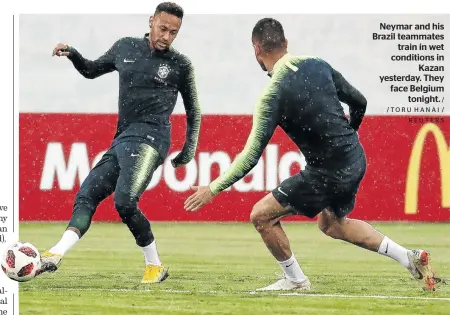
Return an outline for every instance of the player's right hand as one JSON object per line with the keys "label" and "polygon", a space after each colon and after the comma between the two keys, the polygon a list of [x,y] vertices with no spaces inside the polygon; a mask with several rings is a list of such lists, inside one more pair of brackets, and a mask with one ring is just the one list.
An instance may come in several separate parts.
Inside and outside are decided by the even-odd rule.
{"label": "player's right hand", "polygon": [[52,56],[66,56],[66,57],[70,55],[70,51],[69,53],[67,50],[69,46],[65,44],[59,43],[58,43],[53,50]]}

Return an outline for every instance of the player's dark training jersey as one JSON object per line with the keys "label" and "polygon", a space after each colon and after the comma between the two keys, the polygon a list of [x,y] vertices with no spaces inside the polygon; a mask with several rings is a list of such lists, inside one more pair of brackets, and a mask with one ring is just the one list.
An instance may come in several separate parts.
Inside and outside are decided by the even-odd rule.
{"label": "player's dark training jersey", "polygon": [[[210,185],[211,191],[215,194],[227,188],[245,176],[257,163],[277,127],[279,125],[299,148],[305,157],[307,164],[312,167],[328,170],[338,169],[349,165],[363,154],[363,150],[360,144],[356,131],[361,123],[366,109],[366,100],[363,95],[346,81],[342,75],[321,59],[312,57],[299,57],[286,54],[276,63],[272,72],[270,81],[254,111],[252,131],[243,150],[235,160],[228,171]],[[340,101],[349,105],[350,111],[350,123],[346,117]]]}
{"label": "player's dark training jersey", "polygon": [[147,33],[143,38],[136,38],[128,37],[120,39],[102,56],[95,61],[87,60],[74,47],[69,47],[70,59],[77,70],[86,78],[93,79],[102,75],[116,70],[119,74],[118,124],[114,139],[113,146],[121,142],[130,140],[148,143],[156,148],[163,159],[167,156],[170,145],[170,135],[171,129],[169,118],[174,109],[180,91],[187,114],[187,131],[185,144],[181,152],[174,160],[175,165],[184,165],[192,159],[196,149],[198,136],[200,129],[201,114],[195,84],[193,67],[189,59],[172,48],[166,51],[151,50]]}

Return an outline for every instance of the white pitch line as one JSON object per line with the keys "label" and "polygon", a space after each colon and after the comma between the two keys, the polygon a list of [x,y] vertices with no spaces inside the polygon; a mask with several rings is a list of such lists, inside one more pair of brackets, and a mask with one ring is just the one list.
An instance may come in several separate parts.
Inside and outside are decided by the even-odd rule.
{"label": "white pitch line", "polygon": [[299,296],[306,297],[310,296],[317,297],[327,297],[338,298],[351,299],[355,298],[378,299],[402,299],[421,300],[425,300],[450,301],[450,297],[431,297],[409,296],[392,296],[370,295],[356,295],[334,294],[317,294],[297,293],[281,293],[280,296]]}
{"label": "white pitch line", "polygon": [[[450,301],[450,297],[432,297],[410,296],[393,296],[371,295],[356,295],[334,294],[294,293],[278,293],[279,296],[290,296],[313,297],[323,297],[347,299],[394,299],[423,300],[446,301]],[[228,292],[220,291],[198,291],[186,290],[166,289],[162,290],[140,289],[139,288],[133,289],[119,289],[110,288],[112,289],[100,288],[47,288],[41,290],[56,291],[91,291],[98,292],[96,291],[109,292],[152,292],[159,293],[157,292],[168,293],[205,294],[220,295],[225,294]],[[256,295],[259,293],[271,293],[269,292],[258,292],[254,291],[248,292],[239,291],[234,293],[239,294],[247,293],[251,295]]]}

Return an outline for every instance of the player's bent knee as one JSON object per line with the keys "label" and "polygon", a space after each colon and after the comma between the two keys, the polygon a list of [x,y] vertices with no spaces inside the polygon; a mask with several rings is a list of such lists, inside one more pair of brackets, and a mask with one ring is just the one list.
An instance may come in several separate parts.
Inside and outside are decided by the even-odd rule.
{"label": "player's bent knee", "polygon": [[255,227],[259,232],[265,229],[268,224],[270,223],[270,219],[267,213],[265,204],[261,201],[254,205],[250,215],[250,219],[253,224]]}
{"label": "player's bent knee", "polygon": [[344,232],[342,227],[338,222],[334,222],[328,225],[327,225],[321,229],[323,233],[330,237],[334,239],[343,239],[344,237]]}
{"label": "player's bent knee", "polygon": [[333,214],[329,213],[329,211],[322,211],[318,216],[318,218],[317,223],[320,230],[326,235],[332,238],[337,239],[342,239],[343,237],[343,230],[341,224],[342,223],[338,221]]}
{"label": "player's bent knee", "polygon": [[250,214],[250,218],[251,222],[255,224],[256,223],[262,220],[264,216],[263,213],[262,208],[257,204],[254,205]]}
{"label": "player's bent knee", "polygon": [[133,210],[137,210],[137,201],[135,197],[130,195],[131,194],[116,192],[114,196],[114,204],[116,209],[119,213],[119,215],[129,213],[127,212],[132,212]]}
{"label": "player's bent knee", "polygon": [[250,214],[250,221],[254,224],[255,224],[259,221],[261,216],[260,215],[260,214],[256,208],[254,207],[256,206],[254,206]]}
{"label": "player's bent knee", "polygon": [[91,207],[95,207],[94,208],[98,205],[95,199],[95,196],[93,196],[87,192],[83,190],[79,190],[76,195],[74,200],[74,204],[85,204]]}
{"label": "player's bent knee", "polygon": [[121,203],[115,203],[115,207],[119,215],[124,222],[125,222],[135,214],[138,210],[136,205],[133,206],[133,205]]}
{"label": "player's bent knee", "polygon": [[317,216],[317,224],[319,229],[325,234],[327,234],[327,231],[329,228],[330,223],[328,219],[326,214],[322,213],[319,213]]}
{"label": "player's bent knee", "polygon": [[339,229],[334,225],[333,224],[322,228],[321,231],[326,235],[334,239],[339,239],[341,238],[341,234],[339,233]]}

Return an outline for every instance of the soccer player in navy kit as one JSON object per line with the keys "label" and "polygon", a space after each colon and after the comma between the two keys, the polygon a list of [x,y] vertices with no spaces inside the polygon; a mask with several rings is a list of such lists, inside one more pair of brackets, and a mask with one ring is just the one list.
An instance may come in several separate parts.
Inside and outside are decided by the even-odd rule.
{"label": "soccer player in navy kit", "polygon": [[154,14],[150,19],[150,32],[141,38],[126,37],[117,40],[106,53],[96,60],[92,61],[84,58],[74,47],[64,44],[58,44],[53,51],[53,56],[66,56],[80,74],[89,79],[93,79],[113,71],[119,71],[119,108],[117,130],[109,149],[83,182],[75,198],[72,217],[60,241],[42,255],[42,272],[53,272],[57,270],[63,257],[88,230],[97,207],[102,200],[114,193],[114,204],[122,220],[128,227],[144,254],[146,265],[142,283],[152,283],[164,281],[168,275],[168,269],[161,263],[156,247],[155,239],[148,220],[138,207],[138,201],[150,182],[154,171],[159,167],[167,156],[170,145],[170,136],[171,126],[169,120],[176,103],[179,91],[182,96],[187,115],[187,131],[185,143],[181,151],[171,162],[174,167],[183,166],[193,159],[197,145],[201,121],[201,114],[192,64],[188,57],[170,47],[182,25],[183,9],[175,3],[165,2],[158,5]]}
{"label": "soccer player in navy kit", "polygon": [[[254,206],[250,216],[252,222],[272,254],[279,263],[284,272],[284,278],[260,290],[309,290],[311,286],[309,279],[303,272],[290,248],[289,241],[280,223],[281,218],[293,215],[302,215],[312,218],[317,216],[319,229],[330,237],[343,240],[394,259],[407,268],[414,277],[423,281],[424,288],[432,290],[438,280],[428,262],[428,253],[423,250],[408,250],[377,231],[365,222],[346,217],[354,208],[357,192],[366,170],[366,157],[357,133],[365,113],[367,101],[359,91],[347,82],[345,78],[325,61],[317,57],[296,56],[289,54],[283,28],[279,22],[269,17],[258,21],[253,30],[252,40],[257,60],[263,70],[268,72],[270,81],[255,107],[252,130],[244,148],[226,172],[206,187],[194,187],[197,191],[185,201],[186,211],[195,211],[212,200],[214,196],[243,178],[257,163],[278,125],[301,150],[307,161],[306,170],[287,179]],[[349,104],[350,120],[346,118],[341,102]]]}

